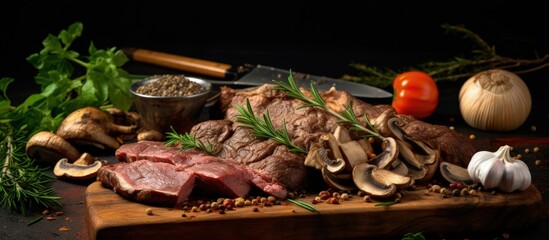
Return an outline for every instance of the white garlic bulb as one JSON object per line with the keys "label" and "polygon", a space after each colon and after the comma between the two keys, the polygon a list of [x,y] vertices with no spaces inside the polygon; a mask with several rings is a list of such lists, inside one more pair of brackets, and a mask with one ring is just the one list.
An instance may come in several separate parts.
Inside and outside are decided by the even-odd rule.
{"label": "white garlic bulb", "polygon": [[507,145],[500,147],[496,152],[480,151],[473,155],[468,165],[467,170],[470,176],[474,181],[479,182],[487,189],[497,188],[505,192],[512,192],[518,190],[522,191],[529,187],[531,183],[531,175],[527,165],[522,160],[514,159],[510,156],[511,147]]}
{"label": "white garlic bulb", "polygon": [[527,86],[519,76],[509,71],[498,69],[493,69],[481,72],[473,76],[464,83],[460,91],[459,96],[460,111],[466,123],[470,126],[481,130],[496,131],[511,131],[521,126],[527,118],[531,109],[531,96]]}

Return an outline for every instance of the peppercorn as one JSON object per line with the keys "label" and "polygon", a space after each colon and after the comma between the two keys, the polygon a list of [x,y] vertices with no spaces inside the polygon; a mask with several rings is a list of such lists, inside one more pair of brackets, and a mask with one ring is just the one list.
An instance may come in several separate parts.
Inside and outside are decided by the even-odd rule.
{"label": "peppercorn", "polygon": [[157,78],[157,80],[151,81],[137,88],[136,92],[140,94],[154,96],[187,96],[197,94],[206,90],[201,85],[195,82],[190,80],[183,75],[164,75],[158,76],[156,75],[151,77],[151,79]]}

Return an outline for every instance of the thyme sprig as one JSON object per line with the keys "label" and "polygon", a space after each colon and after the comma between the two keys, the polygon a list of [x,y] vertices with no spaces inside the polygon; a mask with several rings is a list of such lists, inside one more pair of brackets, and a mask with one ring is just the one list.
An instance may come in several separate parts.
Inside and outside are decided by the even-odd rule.
{"label": "thyme sprig", "polygon": [[273,125],[269,113],[267,109],[263,115],[263,119],[261,119],[255,115],[251,106],[249,99],[246,99],[246,108],[239,105],[235,105],[235,107],[239,113],[236,117],[236,121],[245,124],[240,126],[241,127],[251,129],[253,130],[253,136],[257,137],[262,138],[270,139],[274,141],[285,145],[289,147],[289,151],[293,152],[308,153],[302,149],[298,146],[292,143],[287,131],[286,123],[287,122],[283,121],[283,130],[276,130]]}
{"label": "thyme sprig", "polygon": [[209,142],[206,146],[202,141],[196,139],[196,137],[187,132],[183,134],[181,134],[177,132],[172,127],[172,131],[167,133],[166,136],[167,140],[165,143],[166,146],[181,144],[182,149],[186,149],[195,148],[199,149],[208,153],[213,156],[216,152],[213,145]]}
{"label": "thyme sprig", "polygon": [[372,136],[377,138],[384,139],[384,137],[380,135],[365,115],[363,115],[364,119],[368,126],[368,128],[363,125],[358,119],[352,110],[353,106],[351,101],[348,106],[344,106],[345,111],[341,114],[329,108],[325,102],[320,95],[313,81],[311,81],[310,85],[310,89],[312,98],[307,97],[300,91],[293,78],[292,72],[291,70],[288,78],[288,82],[273,80],[277,85],[273,89],[285,91],[287,96],[288,96],[302,101],[306,103],[298,108],[311,107],[316,107],[321,108],[340,119],[339,123],[346,123],[351,125],[350,129],[357,131],[363,131],[368,134],[363,137],[368,137]]}
{"label": "thyme sprig", "polygon": [[413,67],[397,70],[387,68],[382,69],[362,63],[351,63],[350,66],[358,71],[358,76],[349,74],[342,75],[342,79],[371,85],[383,88],[390,87],[395,77],[402,72],[412,70],[420,70],[425,72],[432,76],[435,81],[455,81],[467,78],[481,71],[495,68],[504,69],[519,74],[537,71],[549,66],[549,53],[534,59],[518,59],[499,55],[493,46],[484,41],[479,35],[462,26],[456,26],[445,24],[441,26],[448,32],[462,34],[464,39],[472,41],[477,46],[471,52],[471,56],[459,57],[455,57],[445,61],[429,61]]}

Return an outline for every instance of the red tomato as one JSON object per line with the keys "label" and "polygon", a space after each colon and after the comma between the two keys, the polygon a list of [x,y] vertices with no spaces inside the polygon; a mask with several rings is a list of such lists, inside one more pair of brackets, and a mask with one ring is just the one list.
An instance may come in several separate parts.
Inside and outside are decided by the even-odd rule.
{"label": "red tomato", "polygon": [[419,71],[411,71],[409,72],[405,72],[398,75],[393,82],[394,96],[392,104],[397,113],[411,115],[419,119],[429,117],[435,110],[438,103],[438,89],[436,84],[432,78],[426,73]]}

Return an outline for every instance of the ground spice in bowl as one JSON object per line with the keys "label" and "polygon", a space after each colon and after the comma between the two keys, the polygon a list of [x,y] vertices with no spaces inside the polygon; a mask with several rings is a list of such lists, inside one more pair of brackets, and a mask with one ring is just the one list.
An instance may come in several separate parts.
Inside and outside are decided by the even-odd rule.
{"label": "ground spice in bowl", "polygon": [[135,91],[140,94],[152,96],[187,96],[196,94],[204,92],[205,88],[201,85],[195,82],[188,79],[183,75],[155,75],[150,78],[158,78],[158,80],[149,82],[140,86]]}
{"label": "ground spice in bowl", "polygon": [[163,134],[173,129],[180,133],[187,132],[198,120],[212,89],[211,84],[204,80],[182,75],[155,75],[148,78],[132,83],[129,90],[133,97],[133,102],[135,107],[141,118],[141,122],[145,130],[154,130]]}

